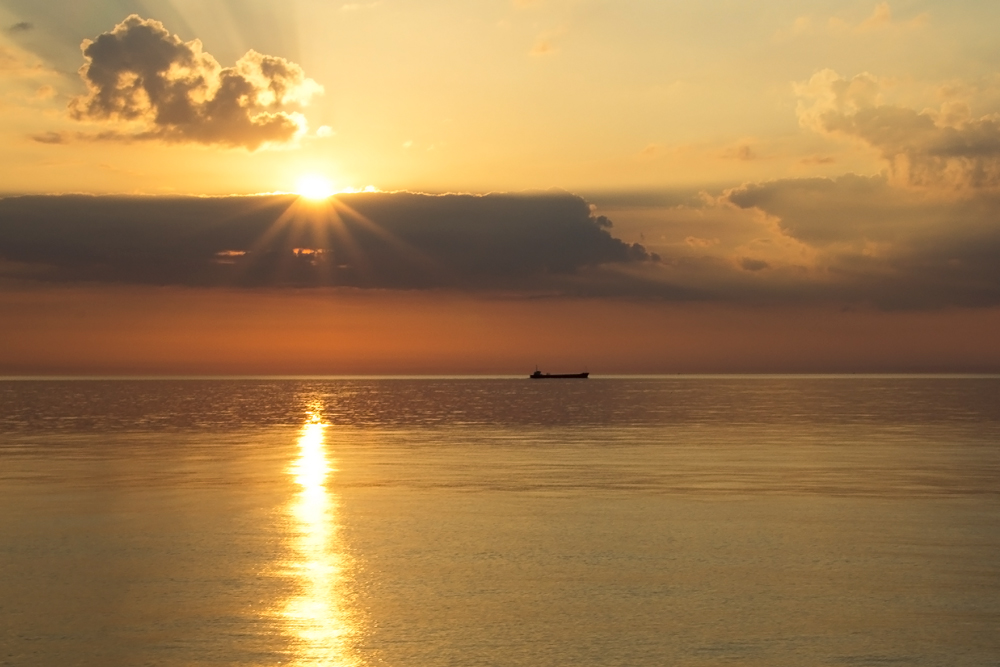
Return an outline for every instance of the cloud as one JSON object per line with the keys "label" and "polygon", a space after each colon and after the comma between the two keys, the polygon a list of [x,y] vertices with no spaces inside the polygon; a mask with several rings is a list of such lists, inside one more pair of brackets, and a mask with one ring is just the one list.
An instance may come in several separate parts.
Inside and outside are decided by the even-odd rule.
{"label": "cloud", "polygon": [[41,77],[50,77],[57,74],[45,65],[36,57],[16,47],[0,44],[0,77],[8,77],[26,79],[35,79]]}
{"label": "cloud", "polygon": [[907,21],[900,22],[894,19],[889,2],[881,2],[875,6],[871,15],[856,25],[851,24],[841,19],[834,17],[829,20],[829,27],[835,31],[843,31],[848,30],[853,32],[862,33],[894,29],[909,29],[923,27],[928,21],[930,16],[926,13],[922,13]]}
{"label": "cloud", "polygon": [[779,180],[770,182],[748,184],[729,192],[726,199],[741,208],[748,209],[753,208],[774,216],[782,233],[815,247],[824,247],[830,244],[873,241],[891,241],[918,223],[926,202],[909,199],[905,193],[889,188],[884,178],[871,178],[852,175],[846,175],[836,179],[820,178]]}
{"label": "cloud", "polygon": [[57,95],[57,91],[53,86],[46,84],[36,89],[33,99],[39,101],[44,101],[52,98]]}
{"label": "cloud", "polygon": [[744,257],[739,262],[741,268],[747,271],[754,272],[763,270],[769,268],[770,266],[767,262],[762,260]]}
{"label": "cloud", "polygon": [[885,308],[930,308],[948,306],[983,306],[1000,304],[1000,195],[993,192],[978,192],[961,199],[936,198],[921,192],[893,187],[887,178],[848,175],[835,179],[790,179],[747,185],[729,192],[725,199],[742,209],[755,210],[774,219],[782,233],[807,245],[817,253],[809,269],[813,280],[820,280],[826,292],[844,300],[873,303]]}
{"label": "cloud", "polygon": [[154,284],[302,287],[327,285],[408,289],[448,287],[468,290],[587,291],[589,276],[607,265],[629,266],[655,263],[655,257],[636,244],[625,243],[609,234],[609,220],[593,215],[584,199],[566,194],[510,195],[424,195],[405,193],[360,193],[339,196],[327,206],[305,204],[291,196],[196,198],[56,196],[14,197],[0,200],[0,261],[8,277],[29,276],[56,281],[91,281]]}
{"label": "cloud", "polygon": [[0,44],[0,73],[9,73],[21,71],[23,67],[23,60],[12,50]]}
{"label": "cloud", "polygon": [[814,155],[812,156],[806,157],[799,160],[799,164],[808,166],[817,165],[824,165],[836,163],[837,159],[831,156]]}
{"label": "cloud", "polygon": [[882,2],[876,6],[871,16],[862,22],[857,28],[862,31],[879,29],[892,25],[892,15],[890,6],[888,2]]}
{"label": "cloud", "polygon": [[759,157],[752,147],[749,143],[740,143],[733,146],[727,147],[721,154],[722,159],[730,159],[742,161],[751,161],[755,160]]}
{"label": "cloud", "polygon": [[877,150],[886,162],[896,183],[919,187],[962,189],[994,189],[1000,187],[1000,114],[969,118],[954,101],[949,101],[939,110],[918,110],[881,102],[883,84],[871,74],[863,73],[848,79],[828,69],[817,73],[807,82],[796,87],[799,95],[798,117],[802,125],[826,134],[854,138]]}
{"label": "cloud", "polygon": [[55,132],[50,131],[38,134],[30,135],[32,140],[39,143],[56,145],[68,143],[68,139],[65,133]]}
{"label": "cloud", "polygon": [[156,139],[165,141],[221,145],[255,150],[266,144],[286,144],[306,131],[306,122],[298,110],[323,88],[306,76],[300,66],[282,58],[250,51],[230,67],[222,68],[211,55],[203,51],[200,40],[186,42],[168,32],[159,21],[143,19],[133,13],[111,31],[81,45],[86,62],[79,72],[89,88],[89,94],[74,99],[69,109],[76,120],[111,121],[119,126],[97,136],[112,139]]}
{"label": "cloud", "polygon": [[712,239],[708,239],[691,236],[686,236],[684,241],[688,246],[699,248],[708,248],[721,243],[720,239],[716,238]]}
{"label": "cloud", "polygon": [[8,31],[12,33],[17,33],[26,32],[30,31],[34,29],[34,25],[30,22],[22,21],[9,26]]}
{"label": "cloud", "polygon": [[942,196],[939,191],[895,186],[888,175],[864,176],[849,174],[836,178],[792,178],[746,184],[717,194],[704,191],[699,198],[680,192],[658,198],[652,193],[597,195],[596,200],[629,236],[643,236],[647,251],[659,254],[660,262],[630,269],[638,278],[627,287],[632,295],[658,299],[760,304],[807,305],[834,304],[838,307],[924,310],[954,307],[987,307],[1000,305],[1000,193],[993,190],[966,190],[959,196]]}
{"label": "cloud", "polygon": [[926,25],[930,18],[928,13],[921,13],[908,20],[900,21],[894,18],[890,3],[882,2],[875,5],[871,14],[859,22],[852,21],[836,16],[830,17],[823,20],[818,17],[805,15],[797,17],[790,26],[778,30],[774,38],[781,41],[796,37],[816,34],[817,29],[825,25],[827,31],[835,35],[860,35],[890,31],[900,31],[920,28]]}

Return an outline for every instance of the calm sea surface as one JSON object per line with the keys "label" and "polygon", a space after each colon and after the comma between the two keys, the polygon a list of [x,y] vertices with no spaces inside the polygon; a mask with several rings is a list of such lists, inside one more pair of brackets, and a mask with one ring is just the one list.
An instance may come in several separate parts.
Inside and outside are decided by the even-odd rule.
{"label": "calm sea surface", "polygon": [[525,379],[0,380],[0,665],[56,666],[221,665],[443,666],[880,665],[1000,666],[1000,377],[670,377],[538,382]]}

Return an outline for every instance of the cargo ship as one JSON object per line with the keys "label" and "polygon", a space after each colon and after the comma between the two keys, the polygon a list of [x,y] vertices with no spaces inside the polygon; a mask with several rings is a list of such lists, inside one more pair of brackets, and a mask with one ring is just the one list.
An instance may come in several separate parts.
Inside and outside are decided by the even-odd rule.
{"label": "cargo ship", "polygon": [[528,377],[531,379],[587,379],[589,376],[589,372],[576,373],[570,374],[555,374],[543,373],[537,369]]}

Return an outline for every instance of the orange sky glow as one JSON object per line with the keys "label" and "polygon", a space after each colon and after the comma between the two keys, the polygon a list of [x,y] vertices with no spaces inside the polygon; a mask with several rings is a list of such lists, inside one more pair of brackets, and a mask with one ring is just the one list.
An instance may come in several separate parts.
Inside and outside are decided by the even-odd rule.
{"label": "orange sky glow", "polygon": [[595,373],[858,372],[973,372],[1000,365],[1000,352],[992,335],[1000,324],[1000,308],[934,312],[835,311],[828,309],[731,307],[580,299],[532,300],[472,297],[454,293],[406,294],[350,290],[335,294],[314,290],[287,292],[194,290],[187,288],[79,288],[4,293],[0,305],[7,315],[0,350],[0,368],[7,374],[270,374],[315,375],[364,374],[517,373],[538,364]]}
{"label": "orange sky glow", "polygon": [[167,0],[66,3],[0,0],[0,374],[284,374],[523,373],[539,367],[602,373],[800,372],[998,372],[1000,327],[1000,80],[995,38],[1000,6],[969,1],[766,2],[738,7],[718,2],[499,0],[484,3]]}

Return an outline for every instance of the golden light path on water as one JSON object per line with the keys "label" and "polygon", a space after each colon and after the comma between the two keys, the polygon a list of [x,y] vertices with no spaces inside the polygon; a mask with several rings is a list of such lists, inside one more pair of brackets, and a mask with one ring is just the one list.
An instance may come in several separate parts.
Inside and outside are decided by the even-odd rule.
{"label": "golden light path on water", "polygon": [[345,608],[341,589],[346,563],[337,535],[337,499],[326,487],[335,469],[328,458],[326,444],[327,424],[323,423],[320,413],[314,409],[309,414],[298,439],[299,456],[288,470],[300,488],[289,509],[298,536],[294,544],[296,558],[290,565],[290,573],[297,581],[299,592],[287,602],[284,612],[288,633],[296,639],[292,664],[343,667],[359,665],[359,660],[348,651],[347,640],[354,631]]}

